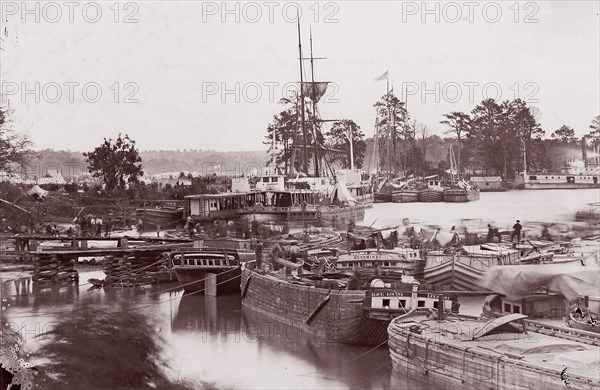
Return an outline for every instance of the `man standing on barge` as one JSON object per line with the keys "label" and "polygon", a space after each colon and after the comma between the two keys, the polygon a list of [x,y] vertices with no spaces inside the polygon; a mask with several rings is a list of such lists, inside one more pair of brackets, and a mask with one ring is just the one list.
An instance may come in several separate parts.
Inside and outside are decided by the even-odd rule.
{"label": "man standing on barge", "polygon": [[520,223],[520,220],[517,220],[515,225],[513,227],[513,232],[511,236],[511,241],[512,243],[515,236],[517,237],[517,243],[521,242],[520,241],[522,226]]}

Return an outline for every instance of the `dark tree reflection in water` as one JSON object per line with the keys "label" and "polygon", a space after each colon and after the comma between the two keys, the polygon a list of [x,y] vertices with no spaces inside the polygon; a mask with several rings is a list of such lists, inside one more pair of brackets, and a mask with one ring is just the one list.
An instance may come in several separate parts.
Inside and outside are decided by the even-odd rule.
{"label": "dark tree reflection in water", "polygon": [[143,314],[135,311],[121,310],[113,310],[85,305],[81,305],[74,308],[71,314],[60,319],[52,329],[42,335],[44,345],[36,354],[44,358],[50,362],[40,368],[41,374],[37,381],[41,389],[162,389],[186,390],[192,388],[189,384],[181,382],[175,383],[169,379],[166,373],[167,366],[159,357],[165,341],[159,337],[151,320]]}

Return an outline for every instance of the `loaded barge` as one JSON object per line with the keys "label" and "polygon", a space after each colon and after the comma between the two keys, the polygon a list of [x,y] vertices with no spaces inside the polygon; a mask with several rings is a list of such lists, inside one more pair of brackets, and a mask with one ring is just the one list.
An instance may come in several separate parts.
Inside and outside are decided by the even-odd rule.
{"label": "loaded barge", "polygon": [[[360,282],[353,286],[354,281],[340,273],[325,274],[321,277],[314,275],[300,276],[256,269],[254,261],[246,264],[241,276],[241,292],[242,304],[244,308],[261,314],[297,329],[320,340],[336,343],[367,345],[380,345],[387,341],[387,326],[392,317],[418,307],[436,308],[438,304],[437,296],[432,296],[424,291],[418,291],[418,283],[402,283],[401,273],[390,272],[379,275],[365,271],[366,287]],[[443,304],[445,309],[457,308],[457,303],[448,298]]]}
{"label": "loaded barge", "polygon": [[394,374],[419,378],[445,389],[463,389],[467,388],[524,390],[536,388],[543,389],[587,389],[600,387],[600,347],[583,340],[565,339],[559,332],[553,335],[529,332],[524,320],[528,317],[522,314],[512,314],[487,321],[463,316],[435,320],[425,312],[414,312],[409,315],[401,316],[391,322],[388,329],[390,353]]}

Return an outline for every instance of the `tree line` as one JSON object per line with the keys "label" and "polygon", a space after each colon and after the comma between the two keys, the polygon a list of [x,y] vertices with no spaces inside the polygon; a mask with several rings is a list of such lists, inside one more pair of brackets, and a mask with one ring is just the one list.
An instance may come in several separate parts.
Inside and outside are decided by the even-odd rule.
{"label": "tree line", "polygon": [[[350,168],[350,131],[352,135],[355,167],[392,175],[424,175],[450,167],[450,160],[457,162],[453,168],[462,174],[478,173],[501,176],[507,181],[525,169],[529,171],[551,170],[553,166],[552,156],[558,146],[581,145],[575,136],[575,130],[567,125],[563,125],[551,133],[548,139],[538,120],[540,114],[537,108],[530,106],[520,99],[498,102],[493,99],[486,99],[477,104],[470,112],[455,111],[444,114],[439,122],[446,137],[453,140],[445,157],[448,164],[433,165],[427,157],[429,148],[441,140],[431,128],[411,118],[404,104],[391,91],[374,103],[376,114],[374,137],[366,139],[360,127],[351,119],[334,120],[327,132],[318,131],[324,122],[307,110],[305,125],[309,128],[306,146],[300,135],[301,127],[298,101],[283,99],[280,103],[286,106],[268,125],[264,143],[269,146],[268,153],[273,156],[273,163],[283,168],[285,174],[302,172],[302,165],[298,155],[306,149],[310,159],[314,159],[316,150],[320,150],[327,163],[342,168]],[[600,115],[591,120],[589,132],[585,136],[589,145],[596,148],[600,145]]]}

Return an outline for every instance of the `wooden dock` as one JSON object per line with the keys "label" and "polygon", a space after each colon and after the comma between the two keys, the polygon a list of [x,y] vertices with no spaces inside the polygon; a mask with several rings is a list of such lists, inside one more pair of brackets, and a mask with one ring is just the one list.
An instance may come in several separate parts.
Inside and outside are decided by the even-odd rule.
{"label": "wooden dock", "polygon": [[[2,237],[2,248],[0,252],[0,260],[12,260],[18,263],[28,263],[33,265],[33,272],[32,281],[39,283],[62,283],[79,279],[79,275],[75,267],[81,257],[98,257],[107,259],[107,264],[103,264],[103,269],[107,275],[109,282],[116,278],[126,280],[131,274],[135,274],[135,283],[152,280],[157,282],[165,278],[163,274],[169,269],[168,264],[159,261],[164,253],[179,249],[192,247],[193,242],[189,239],[150,237],[133,237],[129,236],[115,237],[54,237],[39,235],[18,235],[7,237]],[[90,242],[111,241],[115,242],[115,246],[107,247],[90,247]],[[41,247],[38,243],[51,241],[65,242],[65,246]],[[12,239],[16,242],[14,248],[7,249],[5,239]],[[171,280],[169,271],[168,279]]]}

